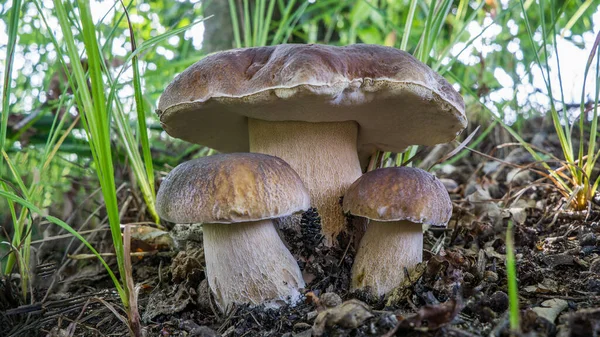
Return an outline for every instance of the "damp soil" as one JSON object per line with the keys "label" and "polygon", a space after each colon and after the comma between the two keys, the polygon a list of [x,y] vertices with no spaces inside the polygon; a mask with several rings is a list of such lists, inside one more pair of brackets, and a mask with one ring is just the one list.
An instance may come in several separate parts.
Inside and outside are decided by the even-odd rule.
{"label": "damp soil", "polygon": [[[275,310],[262,307],[237,306],[224,313],[217,311],[205,281],[201,226],[177,226],[169,232],[139,238],[134,243],[133,251],[152,252],[132,259],[143,333],[148,336],[509,336],[506,260],[506,237],[509,221],[513,223],[520,307],[521,336],[596,336],[600,334],[600,207],[594,203],[584,212],[572,212],[564,207],[566,201],[553,186],[532,171],[519,166],[533,160],[520,148],[501,153],[487,152],[502,157],[502,162],[471,156],[435,171],[447,188],[453,201],[454,211],[448,229],[428,229],[424,235],[424,262],[412,270],[403,270],[407,279],[386,297],[373,299],[364,292],[349,292],[351,266],[363,224],[360,219],[348,218],[348,232],[340,234],[334,247],[326,246],[321,236],[318,210],[312,209],[302,215],[302,229],[280,228],[280,234],[298,261],[307,281],[302,301],[294,307],[284,306]],[[92,259],[66,262],[64,245],[54,245],[38,252],[31,299],[28,303],[21,302],[18,278],[3,279],[0,285],[0,324],[3,336],[115,336],[128,335],[124,310],[104,269]],[[109,252],[109,234],[95,237],[95,244]]]}

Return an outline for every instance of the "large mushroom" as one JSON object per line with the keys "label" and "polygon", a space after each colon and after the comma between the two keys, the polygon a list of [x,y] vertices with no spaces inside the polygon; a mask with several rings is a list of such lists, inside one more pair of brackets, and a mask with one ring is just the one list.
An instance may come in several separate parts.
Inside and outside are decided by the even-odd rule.
{"label": "large mushroom", "polygon": [[404,267],[411,269],[422,261],[423,239],[422,225],[446,227],[452,213],[452,203],[444,185],[433,175],[423,170],[409,167],[396,167],[379,169],[368,172],[351,185],[344,197],[343,204],[344,212],[369,219],[368,227],[360,242],[352,269],[352,290],[360,289],[369,290],[374,297],[384,295],[400,284],[404,278]]}
{"label": "large mushroom", "polygon": [[432,145],[451,141],[466,125],[463,99],[445,79],[404,51],[393,48],[374,45],[354,45],[343,47],[320,45],[278,45],[278,46],[238,49],[212,54],[189,67],[171,82],[161,97],[157,112],[164,128],[170,135],[224,152],[247,151],[270,154],[282,158],[296,170],[307,186],[313,202],[322,218],[323,230],[329,242],[345,227],[345,220],[339,202],[347,187],[360,176],[370,156],[377,150],[401,152],[409,145]]}
{"label": "large mushroom", "polygon": [[305,285],[297,263],[278,235],[273,223],[273,219],[287,216],[308,209],[310,205],[308,192],[297,174],[289,165],[279,158],[261,154],[236,153],[204,157],[183,163],[174,168],[161,184],[156,200],[157,210],[161,217],[174,223],[202,223],[207,280],[219,307],[223,312],[232,304],[248,303],[253,304],[268,303],[276,305],[280,302],[295,303],[299,298],[299,289]]}

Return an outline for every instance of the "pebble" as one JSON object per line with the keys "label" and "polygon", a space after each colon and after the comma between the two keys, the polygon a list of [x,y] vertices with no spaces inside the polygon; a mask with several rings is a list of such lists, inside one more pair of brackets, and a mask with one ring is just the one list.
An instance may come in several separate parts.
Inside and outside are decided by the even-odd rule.
{"label": "pebble", "polygon": [[508,295],[505,292],[501,291],[497,291],[491,295],[489,299],[489,307],[493,310],[498,313],[502,313],[508,309],[509,301]]}
{"label": "pebble", "polygon": [[499,278],[497,274],[495,272],[491,271],[485,271],[484,276],[485,281],[493,283],[493,282],[497,282]]}
{"label": "pebble", "polygon": [[335,293],[329,292],[322,294],[319,298],[319,303],[325,307],[326,308],[332,308],[338,306],[342,304],[342,300],[340,296]]}
{"label": "pebble", "polygon": [[300,330],[304,331],[304,330],[312,328],[313,327],[309,324],[303,322],[299,322],[299,323],[294,324],[293,329],[294,331],[298,331]]}
{"label": "pebble", "polygon": [[587,234],[583,234],[580,239],[580,246],[592,246],[596,244],[597,238],[595,234],[593,233],[585,233]]}
{"label": "pebble", "polygon": [[589,271],[597,275],[600,274],[600,259],[596,259],[592,261],[589,268]]}

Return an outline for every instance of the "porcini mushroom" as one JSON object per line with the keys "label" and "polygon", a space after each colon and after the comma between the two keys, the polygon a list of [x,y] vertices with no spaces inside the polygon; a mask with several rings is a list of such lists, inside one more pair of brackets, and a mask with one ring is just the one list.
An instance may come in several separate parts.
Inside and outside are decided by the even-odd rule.
{"label": "porcini mushroom", "polygon": [[344,212],[369,219],[368,227],[360,242],[352,269],[352,289],[368,289],[374,297],[384,295],[401,283],[404,277],[404,267],[410,269],[422,261],[423,237],[422,225],[445,227],[451,216],[452,204],[444,185],[433,175],[421,169],[406,167],[376,169],[363,175],[351,185],[344,197],[343,204]]}
{"label": "porcini mushroom", "polygon": [[297,263],[278,235],[273,223],[273,219],[286,216],[310,208],[308,192],[297,174],[287,163],[277,157],[260,154],[236,153],[209,156],[186,162],[173,169],[161,184],[156,200],[157,210],[161,217],[174,223],[202,223],[206,273],[209,285],[219,307],[223,312],[233,303],[268,304],[277,304],[282,301],[292,303],[299,299],[299,289],[305,285]]}
{"label": "porcini mushroom", "polygon": [[451,141],[466,125],[463,99],[445,79],[404,51],[393,48],[374,45],[354,45],[343,47],[320,45],[279,45],[274,46],[231,50],[210,55],[191,66],[173,80],[161,97],[157,112],[165,130],[172,136],[214,148],[222,152],[247,151],[270,154],[282,158],[296,170],[307,186],[313,202],[322,218],[323,230],[329,242],[345,227],[345,221],[338,201],[349,185],[360,176],[370,156],[377,150],[400,152],[410,145],[431,145]]}

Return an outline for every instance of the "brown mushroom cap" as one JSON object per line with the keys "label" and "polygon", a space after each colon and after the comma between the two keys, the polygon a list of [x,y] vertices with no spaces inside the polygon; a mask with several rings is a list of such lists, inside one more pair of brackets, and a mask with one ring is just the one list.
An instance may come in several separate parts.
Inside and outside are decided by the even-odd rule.
{"label": "brown mushroom cap", "polygon": [[189,67],[169,84],[162,96],[157,111],[164,129],[172,136],[214,148],[223,152],[249,151],[247,117],[270,121],[295,121],[318,122],[355,121],[359,124],[358,150],[362,159],[377,149],[400,152],[408,145],[431,145],[448,142],[467,126],[463,99],[444,78],[406,52],[394,48],[374,45],[354,45],[343,47],[295,44],[231,50],[210,55]]}
{"label": "brown mushroom cap", "polygon": [[421,169],[408,167],[395,167],[374,170],[366,173],[354,182],[345,194],[343,201],[343,208],[344,212],[378,221],[394,221],[407,220],[414,223],[418,223],[441,227],[445,227],[451,216],[452,210],[452,204],[449,196],[444,186],[435,176]]}
{"label": "brown mushroom cap", "polygon": [[161,184],[156,201],[157,212],[163,218],[174,223],[232,223],[253,221],[283,217],[310,208],[308,192],[297,173],[282,159],[268,155],[252,153],[217,154],[200,158],[183,163],[174,168]]}

